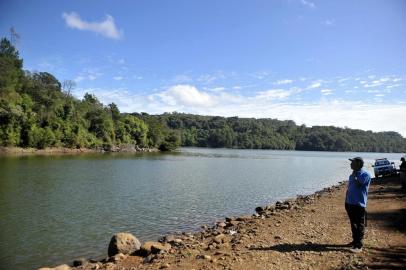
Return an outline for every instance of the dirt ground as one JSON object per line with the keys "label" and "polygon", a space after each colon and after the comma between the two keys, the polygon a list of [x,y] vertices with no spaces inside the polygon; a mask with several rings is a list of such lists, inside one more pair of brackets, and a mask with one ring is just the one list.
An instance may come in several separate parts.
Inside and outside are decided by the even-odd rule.
{"label": "dirt ground", "polygon": [[357,254],[351,253],[346,245],[351,239],[350,226],[344,207],[346,183],[306,196],[259,209],[259,215],[227,219],[210,228],[203,228],[200,233],[179,235],[169,251],[161,254],[151,255],[146,258],[131,256],[113,262],[101,264],[92,269],[118,269],[122,270],[139,269],[272,269],[406,269],[406,194],[400,190],[400,184],[397,177],[373,180],[370,189],[367,209],[368,219],[363,251]]}

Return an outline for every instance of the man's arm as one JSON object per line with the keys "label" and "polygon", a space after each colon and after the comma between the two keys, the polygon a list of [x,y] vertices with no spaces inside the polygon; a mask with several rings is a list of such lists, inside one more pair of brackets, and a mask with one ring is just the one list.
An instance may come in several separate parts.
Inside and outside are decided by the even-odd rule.
{"label": "man's arm", "polygon": [[366,173],[356,172],[353,176],[354,179],[359,186],[365,186],[369,183],[370,179],[370,176]]}

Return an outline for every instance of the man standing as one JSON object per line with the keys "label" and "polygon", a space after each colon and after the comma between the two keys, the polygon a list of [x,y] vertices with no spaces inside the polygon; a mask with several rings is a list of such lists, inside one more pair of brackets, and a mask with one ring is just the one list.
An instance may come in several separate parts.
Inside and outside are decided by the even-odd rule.
{"label": "man standing", "polygon": [[366,219],[366,210],[368,190],[370,184],[371,178],[368,172],[362,170],[364,163],[363,159],[360,157],[356,157],[352,159],[348,159],[351,161],[351,168],[353,171],[349,177],[349,181],[346,196],[345,203],[345,207],[350,221],[353,240],[351,244],[352,248],[350,250],[353,252],[361,252],[362,250],[365,227]]}

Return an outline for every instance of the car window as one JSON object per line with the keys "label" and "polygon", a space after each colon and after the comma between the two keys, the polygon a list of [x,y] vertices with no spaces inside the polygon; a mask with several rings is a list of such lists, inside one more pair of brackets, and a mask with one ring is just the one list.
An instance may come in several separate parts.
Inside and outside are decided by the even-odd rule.
{"label": "car window", "polygon": [[376,161],[375,164],[377,166],[385,165],[389,165],[391,163],[387,160],[382,160],[384,161]]}

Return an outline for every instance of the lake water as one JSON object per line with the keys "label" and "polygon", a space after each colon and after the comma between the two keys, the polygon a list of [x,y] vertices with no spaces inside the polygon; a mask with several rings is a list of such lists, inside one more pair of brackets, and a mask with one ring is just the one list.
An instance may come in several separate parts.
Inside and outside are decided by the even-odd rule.
{"label": "lake water", "polygon": [[225,217],[253,213],[256,206],[268,204],[300,194],[308,194],[344,180],[350,172],[348,158],[358,155],[365,158],[367,171],[373,172],[371,166],[373,159],[385,157],[397,162],[402,154],[309,152],[293,151],[212,149],[198,148],[183,148],[179,153],[119,154],[99,154],[72,156],[46,156],[0,157],[0,269],[35,269],[41,266],[53,266],[69,262],[78,257],[99,258],[107,254],[107,247],[112,234],[124,231],[134,233],[141,241],[154,240],[165,234],[180,231],[196,231],[202,225],[214,222]]}

